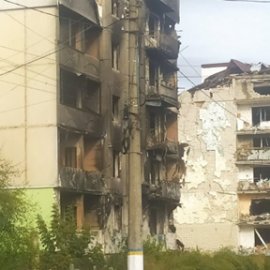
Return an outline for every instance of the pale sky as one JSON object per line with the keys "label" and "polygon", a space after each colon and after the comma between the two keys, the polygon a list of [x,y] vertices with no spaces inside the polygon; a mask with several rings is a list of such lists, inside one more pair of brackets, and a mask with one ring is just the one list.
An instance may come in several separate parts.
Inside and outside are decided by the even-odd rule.
{"label": "pale sky", "polygon": [[[200,75],[200,65],[210,63],[227,62],[233,59],[248,63],[255,63],[262,62],[266,64],[270,64],[270,3],[258,3],[230,2],[219,0],[180,0],[181,5],[180,10],[180,25],[177,26],[178,31],[183,30],[177,33],[180,35],[182,54],[197,71]],[[179,65],[182,72],[196,84],[200,83],[201,79],[197,73],[190,67],[180,54],[179,57]],[[193,86],[190,82],[179,74],[179,86],[188,89]]]}

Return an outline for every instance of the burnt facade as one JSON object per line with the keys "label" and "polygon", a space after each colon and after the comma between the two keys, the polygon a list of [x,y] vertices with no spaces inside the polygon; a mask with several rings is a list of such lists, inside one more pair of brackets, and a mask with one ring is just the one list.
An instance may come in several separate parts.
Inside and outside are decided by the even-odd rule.
{"label": "burnt facade", "polygon": [[[12,27],[11,31],[2,31],[5,48],[0,49],[2,53],[12,60],[0,63],[0,68],[3,73],[10,69],[10,76],[6,76],[6,82],[0,82],[5,92],[0,101],[6,116],[0,119],[3,130],[0,135],[0,141],[4,145],[3,154],[21,166],[22,176],[15,181],[17,186],[24,186],[28,191],[38,195],[42,213],[45,218],[50,218],[50,205],[58,202],[63,218],[69,205],[73,205],[78,228],[89,227],[96,235],[96,240],[102,244],[106,253],[115,252],[120,243],[124,242],[128,232],[128,201],[129,161],[131,100],[129,88],[130,84],[129,63],[130,54],[129,45],[129,21],[135,19],[129,17],[129,0],[40,0],[35,6],[28,1],[22,0],[19,5],[4,2],[0,10],[1,19]],[[180,198],[179,176],[181,171],[181,150],[177,141],[177,70],[176,63],[180,44],[174,27],[179,21],[179,1],[152,0],[138,1],[138,8],[143,15],[138,21],[138,53],[140,60],[137,85],[140,92],[141,152],[141,164],[142,172],[140,176],[144,209],[143,237],[150,235],[164,240],[172,223],[172,211],[178,205]],[[14,143],[10,143],[10,136],[18,138]],[[11,72],[15,66],[23,72]],[[10,44],[14,44],[14,49],[8,49]],[[15,23],[15,17],[23,20]],[[12,50],[18,53],[13,55]],[[42,201],[46,198],[46,204]]]}

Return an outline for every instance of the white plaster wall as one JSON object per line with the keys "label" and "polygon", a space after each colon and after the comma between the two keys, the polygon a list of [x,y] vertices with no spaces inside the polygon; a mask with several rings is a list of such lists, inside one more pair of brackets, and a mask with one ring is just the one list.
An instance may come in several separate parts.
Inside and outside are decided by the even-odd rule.
{"label": "white plaster wall", "polygon": [[254,228],[252,227],[241,227],[239,234],[239,245],[243,247],[244,248],[254,248],[255,244]]}
{"label": "white plaster wall", "polygon": [[239,131],[243,129],[251,128],[252,126],[252,109],[250,105],[238,105],[237,107],[238,111],[237,116],[238,116],[237,121],[237,130]]}
{"label": "white plaster wall", "polygon": [[[54,186],[57,182],[57,117],[56,113],[57,101],[56,51],[57,29],[58,18],[32,10],[11,10],[4,12],[0,11],[0,19],[6,26],[0,28],[1,41],[0,56],[6,60],[0,62],[0,74],[2,74],[0,84],[0,142],[2,155],[17,165],[22,175],[15,181],[14,185],[45,186]],[[52,14],[57,14],[57,8],[47,8],[43,10]],[[44,56],[50,53],[52,54],[45,57]]]}
{"label": "white plaster wall", "polygon": [[238,168],[239,172],[238,177],[239,181],[247,181],[247,180],[251,182],[253,182],[253,177],[254,179],[253,172],[253,168],[249,166],[241,165],[239,165]]}
{"label": "white plaster wall", "polygon": [[[226,111],[231,110],[237,111],[236,105],[234,104],[233,89],[229,87],[211,90],[218,99],[218,104],[207,97],[200,91],[196,91],[193,97],[189,92],[185,92],[178,97],[181,104],[179,119],[179,141],[189,143],[190,150],[187,160],[186,182],[182,190],[182,199],[181,197],[182,208],[177,208],[174,214],[177,229],[177,233],[187,248],[197,246],[202,249],[211,250],[220,248],[223,246],[237,246],[238,242],[236,221],[238,217],[237,204],[237,192],[238,170],[235,164],[236,138],[235,134],[236,128],[236,118]],[[210,234],[215,240],[213,241],[209,239]]]}
{"label": "white plaster wall", "polygon": [[221,71],[225,70],[227,68],[225,67],[213,67],[211,68],[201,68],[201,73],[202,81],[203,83],[205,79],[210,76]]}

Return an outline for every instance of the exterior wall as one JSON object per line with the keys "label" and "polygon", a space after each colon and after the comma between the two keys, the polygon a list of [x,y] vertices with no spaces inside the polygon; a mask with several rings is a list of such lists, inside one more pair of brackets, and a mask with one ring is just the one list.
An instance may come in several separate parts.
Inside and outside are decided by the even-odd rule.
{"label": "exterior wall", "polygon": [[186,249],[194,249],[199,248],[204,250],[211,251],[218,250],[223,247],[235,247],[237,242],[238,234],[238,227],[230,222],[225,222],[223,223],[209,223],[189,225],[183,224],[177,226],[177,236],[184,244]]}
{"label": "exterior wall", "polygon": [[[226,111],[235,111],[236,107],[233,101],[234,89],[230,87],[206,90],[204,95],[201,91],[189,92],[185,92],[178,97],[181,104],[179,119],[179,141],[189,145],[189,152],[186,163],[187,168],[184,186],[182,190],[182,199],[183,203],[182,208],[177,208],[175,215],[177,226],[178,236],[187,248],[193,248],[197,247],[202,249],[211,250],[225,246],[238,246],[236,221],[238,216],[237,209],[237,195],[236,191],[237,185],[238,171],[235,165],[234,155],[236,147],[235,129],[236,125],[236,119]],[[213,102],[208,96],[210,91],[217,103]],[[209,241],[209,234],[213,240]]]}
{"label": "exterior wall", "polygon": [[[5,61],[1,61],[0,66],[1,79],[0,86],[1,90],[0,107],[1,120],[0,121],[0,138],[1,150],[4,157],[10,160],[17,165],[20,172],[20,177],[13,182],[15,186],[54,187],[57,183],[57,130],[56,126],[57,122],[56,113],[57,82],[56,71],[56,54],[52,52],[56,51],[56,22],[57,18],[29,9],[27,10],[12,10],[4,12],[0,11],[0,20],[10,27],[2,27],[0,31],[2,43],[1,43],[0,54],[5,56]],[[41,10],[57,16],[57,8],[41,8]],[[50,56],[42,57],[50,52]]]}
{"label": "exterior wall", "polygon": [[254,248],[255,244],[254,229],[255,228],[249,227],[241,227],[241,228],[239,236],[239,245],[246,249],[253,248]]}
{"label": "exterior wall", "polygon": [[34,219],[36,218],[36,214],[41,214],[43,218],[46,222],[50,220],[52,208],[53,204],[57,202],[57,193],[54,189],[50,188],[48,188],[28,189],[30,188],[26,189],[26,194],[29,198],[31,203],[35,204],[35,211],[32,218]]}
{"label": "exterior wall", "polygon": [[226,66],[222,66],[220,67],[204,67],[206,68],[202,67],[201,69],[201,73],[202,81],[203,83],[205,79],[214,74],[224,70],[228,67]]}

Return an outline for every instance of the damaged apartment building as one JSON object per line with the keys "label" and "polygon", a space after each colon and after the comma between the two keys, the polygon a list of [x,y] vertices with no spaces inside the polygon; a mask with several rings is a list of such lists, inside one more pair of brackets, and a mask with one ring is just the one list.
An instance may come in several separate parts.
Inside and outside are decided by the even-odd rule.
{"label": "damaged apartment building", "polygon": [[[51,208],[54,203],[58,203],[63,219],[68,205],[74,206],[78,229],[88,225],[95,234],[97,241],[102,244],[106,253],[114,252],[128,232],[128,179],[129,157],[129,60],[129,2],[122,0],[42,0],[35,4],[30,1],[15,1],[2,1],[0,5],[0,19],[9,27],[1,28],[1,54],[3,58],[0,62],[1,84],[0,103],[0,131],[1,154],[18,166],[21,173],[13,182],[14,187],[21,186],[26,187],[26,192],[37,204],[38,210],[46,220],[50,219]],[[150,235],[166,243],[171,248],[175,247],[175,231],[172,212],[180,204],[180,178],[183,173],[182,150],[178,143],[177,117],[178,113],[177,84],[177,58],[180,44],[174,27],[179,21],[179,1],[155,0],[138,2],[144,15],[141,24],[143,35],[137,35],[141,45],[139,49],[141,64],[138,70],[140,81],[142,166],[143,234],[144,238]]]}
{"label": "damaged apartment building", "polygon": [[[253,65],[245,64],[232,59],[223,69],[207,78],[202,84],[183,93],[179,97],[181,104],[179,123],[179,137],[181,141],[187,143],[189,153],[185,160],[187,168],[185,186],[182,191],[183,203],[182,208],[176,210],[176,219],[180,224],[177,228],[182,240],[187,247],[197,247],[208,250],[213,250],[228,246],[251,252],[263,252],[268,250],[270,239],[270,158],[270,69],[263,64]],[[216,64],[212,66],[207,64],[207,68],[218,68]]]}

